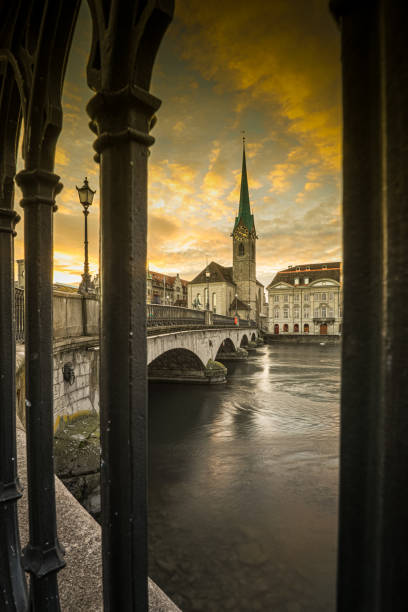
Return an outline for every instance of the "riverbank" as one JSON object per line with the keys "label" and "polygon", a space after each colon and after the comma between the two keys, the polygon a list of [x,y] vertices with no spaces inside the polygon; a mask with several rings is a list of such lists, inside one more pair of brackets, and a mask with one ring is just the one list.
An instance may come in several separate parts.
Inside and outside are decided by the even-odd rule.
{"label": "riverbank", "polygon": [[341,335],[315,335],[283,334],[278,334],[264,333],[263,337],[266,344],[305,344],[314,345],[318,344],[321,345],[322,343],[331,345],[336,344],[341,344]]}

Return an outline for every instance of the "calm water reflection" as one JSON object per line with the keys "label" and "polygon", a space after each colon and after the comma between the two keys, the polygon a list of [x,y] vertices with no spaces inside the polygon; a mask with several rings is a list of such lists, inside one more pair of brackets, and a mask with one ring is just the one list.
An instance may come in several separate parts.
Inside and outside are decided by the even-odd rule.
{"label": "calm water reflection", "polygon": [[242,611],[329,612],[334,609],[336,552],[340,364],[340,347],[279,345],[262,347],[244,363],[228,364],[229,375],[227,385],[210,387],[186,385],[151,384],[150,389],[150,534],[151,575],[184,611]]}

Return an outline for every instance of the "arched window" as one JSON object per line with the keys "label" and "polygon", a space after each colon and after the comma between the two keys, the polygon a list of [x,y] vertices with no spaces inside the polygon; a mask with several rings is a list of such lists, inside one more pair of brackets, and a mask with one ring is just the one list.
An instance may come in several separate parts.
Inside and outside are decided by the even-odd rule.
{"label": "arched window", "polygon": [[289,331],[289,327],[288,324],[284,324],[283,329],[284,332],[288,332]]}
{"label": "arched window", "polygon": [[245,252],[244,245],[241,241],[238,245],[238,254],[239,256],[243,256]]}
{"label": "arched window", "polygon": [[309,333],[309,324],[304,324],[304,333]]}
{"label": "arched window", "polygon": [[299,331],[299,326],[300,325],[296,324],[294,326],[294,333],[298,333]]}

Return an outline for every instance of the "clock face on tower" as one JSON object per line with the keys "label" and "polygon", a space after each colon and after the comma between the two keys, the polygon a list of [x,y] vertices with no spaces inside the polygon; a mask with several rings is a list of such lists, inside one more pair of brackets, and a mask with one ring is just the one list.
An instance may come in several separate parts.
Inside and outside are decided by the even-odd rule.
{"label": "clock face on tower", "polygon": [[242,226],[240,226],[236,229],[235,233],[235,237],[240,239],[244,239],[248,238],[249,234],[249,233],[246,227]]}

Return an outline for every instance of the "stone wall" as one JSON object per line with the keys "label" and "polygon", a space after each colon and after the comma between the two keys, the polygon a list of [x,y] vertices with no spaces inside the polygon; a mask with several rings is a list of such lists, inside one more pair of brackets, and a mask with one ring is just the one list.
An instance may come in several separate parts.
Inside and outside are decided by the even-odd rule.
{"label": "stone wall", "polygon": [[[99,349],[97,351],[98,339],[83,338],[74,340],[69,343],[65,340],[54,344],[54,422],[55,430],[59,427],[62,421],[66,421],[80,415],[99,412]],[[64,380],[63,369],[65,364],[72,364],[75,379],[70,381]]]}
{"label": "stone wall", "polygon": [[336,334],[334,335],[328,335],[286,334],[278,334],[264,333],[264,339],[267,344],[281,343],[312,344],[318,344],[322,343],[329,344],[337,344],[341,342],[341,335]]}
{"label": "stone wall", "polygon": [[98,334],[99,324],[99,301],[91,296],[85,298],[79,294],[69,294],[62,292],[54,291],[53,296],[53,319],[54,339],[56,339]]}
{"label": "stone wall", "polygon": [[[80,415],[90,414],[99,412],[99,362],[98,337],[84,337],[62,340],[54,343],[53,365],[54,373],[54,428],[57,429],[65,422]],[[25,423],[26,400],[25,395],[25,384],[24,345],[17,345],[17,352],[16,390],[17,400],[17,413],[22,422]],[[75,379],[71,383],[65,380],[63,374],[63,368],[66,363],[72,363]]]}

